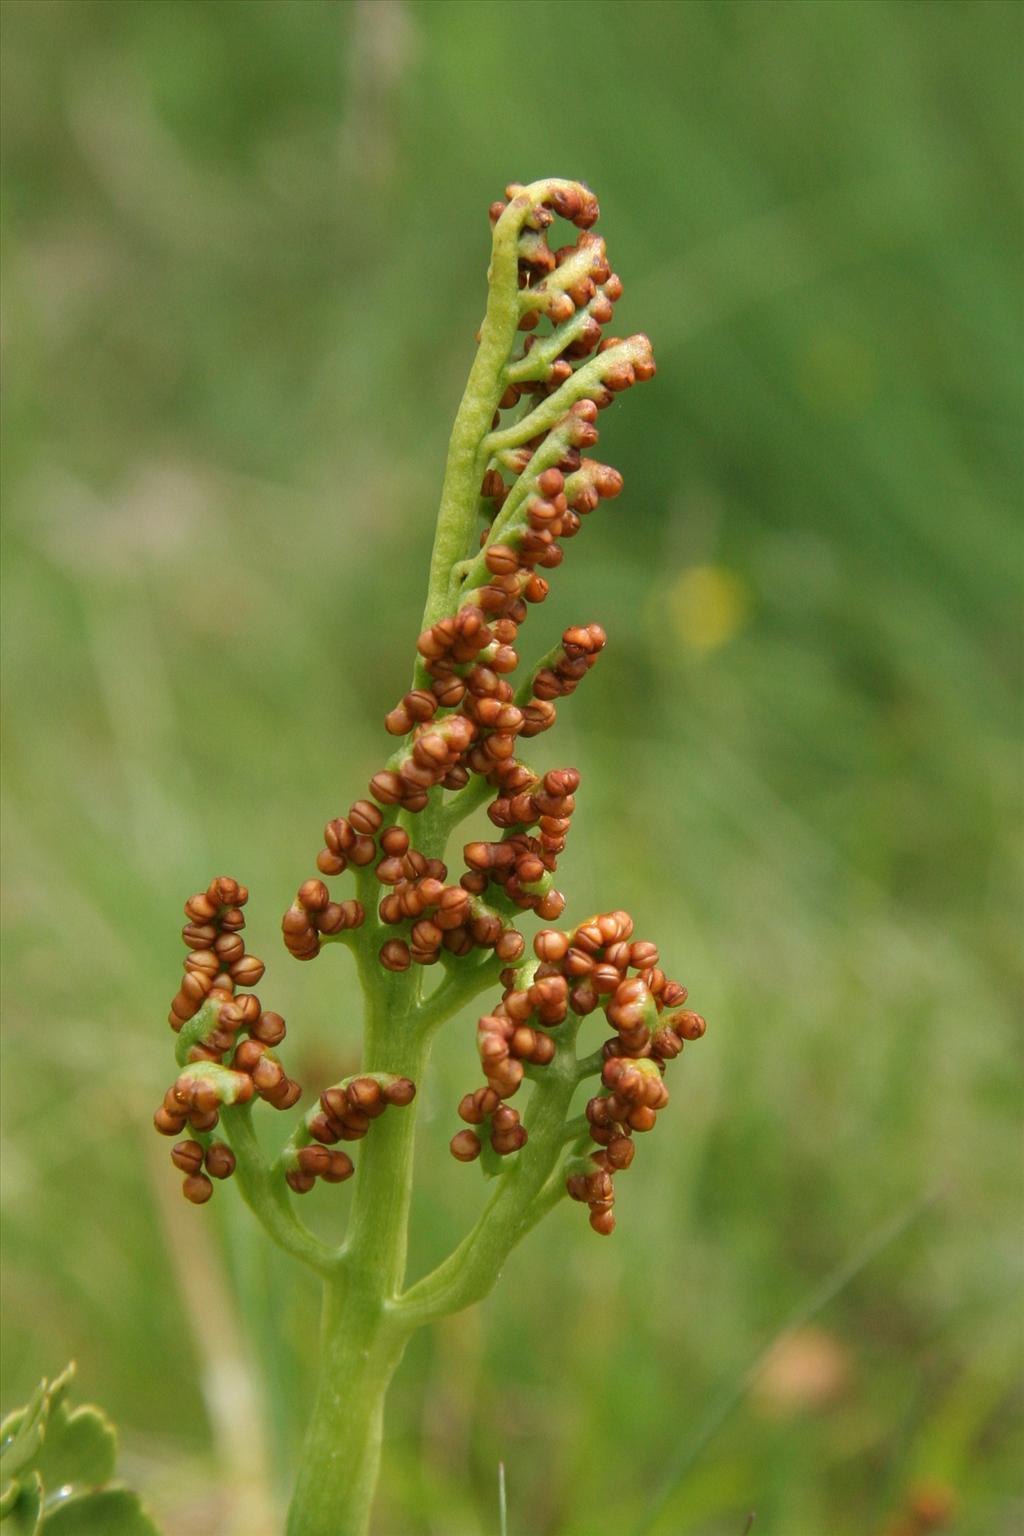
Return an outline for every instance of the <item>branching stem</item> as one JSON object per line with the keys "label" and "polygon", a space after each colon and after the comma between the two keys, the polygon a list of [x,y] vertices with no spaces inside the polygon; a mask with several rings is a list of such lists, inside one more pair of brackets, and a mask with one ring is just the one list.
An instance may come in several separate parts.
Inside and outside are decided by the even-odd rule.
{"label": "branching stem", "polygon": [[222,1111],[221,1122],[226,1140],[230,1143],[236,1159],[235,1175],[243,1198],[269,1235],[283,1250],[325,1277],[332,1275],[339,1268],[340,1254],[321,1241],[300,1221],[292,1207],[289,1191],[276,1169],[267,1163],[253,1127],[250,1105],[235,1105]]}
{"label": "branching stem", "polygon": [[451,434],[436,530],[423,623],[424,629],[452,611],[454,594],[452,590],[453,571],[472,549],[482,469],[479,462],[480,450],[504,387],[504,370],[518,326],[519,312],[517,283],[518,237],[522,224],[512,203],[494,228],[488,302],[477,352]]}
{"label": "branching stem", "polygon": [[474,1227],[447,1259],[394,1303],[392,1313],[408,1331],[461,1309],[484,1297],[492,1288],[509,1253],[564,1192],[564,1186],[539,1200],[561,1151],[566,1117],[576,1083],[574,1039],[578,1021],[571,1015],[561,1028],[556,1057],[535,1085],[525,1121],[530,1138],[515,1162],[498,1177],[495,1191]]}

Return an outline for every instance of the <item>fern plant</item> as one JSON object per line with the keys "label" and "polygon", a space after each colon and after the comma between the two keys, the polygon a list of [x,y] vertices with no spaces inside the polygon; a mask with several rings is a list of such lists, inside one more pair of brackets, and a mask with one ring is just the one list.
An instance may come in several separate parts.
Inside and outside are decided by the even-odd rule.
{"label": "fern plant", "polygon": [[[705,1027],[624,910],[611,910],[564,927],[556,871],[570,829],[580,777],[574,767],[533,768],[522,757],[523,745],[555,724],[556,701],[571,694],[601,656],[606,634],[595,622],[566,629],[559,645],[532,667],[520,668],[521,628],[590,512],[623,488],[619,473],[593,456],[601,410],[656,370],[647,336],[605,336],[623,286],[608,263],[595,196],[579,182],[551,179],[511,187],[489,212],[493,228],[486,318],[451,437],[411,688],[384,719],[395,749],[346,813],[327,820],[316,873],[301,884],[281,923],[289,954],[308,962],[333,945],[351,950],[363,999],[362,1067],[356,1076],[316,1088],[278,1155],[268,1159],[254,1130],[254,1107],[292,1110],[302,1095],[279,1053],[286,1022],[251,991],[265,972],[242,938],[247,889],[223,876],[186,902],[184,977],[171,1006],[178,1071],[155,1117],[191,1201],[201,1205],[230,1176],[275,1243],[323,1279],[319,1380],[289,1513],[289,1536],[358,1536],[368,1525],[379,1467],[385,1394],[413,1332],[486,1296],[516,1243],[566,1195],[586,1205],[594,1233],[612,1233],[617,1176],[633,1162],[636,1134],[650,1132],[668,1099],[665,1068]],[[407,1231],[413,1190],[415,1099],[437,1030],[477,997],[489,999],[475,1031],[480,1078],[453,1109],[452,1155],[480,1167],[489,1181],[482,1212],[462,1242],[432,1273],[406,1283]],[[356,1181],[347,1233],[333,1246],[307,1228],[295,1202],[315,1181]],[[459,825],[485,803],[495,837],[459,844]],[[557,219],[575,226],[575,239],[558,246],[550,238]],[[581,1045],[595,1013],[612,1030]],[[528,939],[522,928],[531,915],[543,925]]]}

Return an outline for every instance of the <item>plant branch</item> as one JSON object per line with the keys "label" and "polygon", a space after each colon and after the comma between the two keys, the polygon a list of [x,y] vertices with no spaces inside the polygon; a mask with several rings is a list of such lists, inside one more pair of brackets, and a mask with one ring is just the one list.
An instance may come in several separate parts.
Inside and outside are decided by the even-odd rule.
{"label": "plant branch", "polygon": [[220,1123],[236,1157],[235,1173],[242,1197],[272,1239],[285,1251],[325,1277],[336,1272],[341,1262],[340,1252],[323,1243],[296,1217],[285,1183],[279,1172],[267,1163],[254,1131],[250,1104],[233,1106],[222,1111]]}
{"label": "plant branch", "polygon": [[577,1082],[581,1082],[590,1077],[600,1073],[604,1064],[604,1054],[600,1048],[587,1056],[578,1059],[576,1065]]}
{"label": "plant branch", "polygon": [[499,1176],[498,1185],[474,1227],[444,1262],[393,1302],[389,1310],[396,1321],[408,1332],[479,1301],[493,1286],[510,1252],[558,1199],[557,1190],[549,1182],[561,1152],[567,1109],[576,1085],[574,1038],[576,1026],[571,1015],[563,1027],[555,1058],[535,1085],[526,1118],[529,1140],[513,1166]]}
{"label": "plant branch", "polygon": [[503,373],[517,333],[519,314],[517,279],[519,234],[528,206],[517,206],[523,199],[512,201],[494,228],[487,309],[480,334],[480,343],[459,408],[451,436],[435,536],[423,622],[424,629],[452,610],[452,572],[456,564],[465,558],[471,547],[477,519],[480,478],[477,458],[504,387]]}
{"label": "plant branch", "polygon": [[463,1006],[498,982],[503,964],[492,952],[467,971],[463,962],[454,965],[434,992],[421,1003],[416,1016],[416,1024],[419,1029],[430,1032],[448,1019]]}
{"label": "plant branch", "polygon": [[437,816],[436,824],[445,844],[456,827],[477,809],[494,796],[494,790],[487,780],[475,776],[466,787],[458,791],[449,804],[441,807]]}
{"label": "plant branch", "polygon": [[530,351],[520,358],[509,363],[505,370],[505,377],[510,382],[519,382],[543,379],[549,367],[586,329],[590,320],[589,312],[584,308],[543,337],[538,337]]}
{"label": "plant branch", "polygon": [[[502,540],[525,508],[532,494],[536,480],[543,471],[556,465],[563,456],[569,440],[568,432],[564,426],[550,431],[536,449],[519,476],[490,527],[485,545],[475,557],[465,563],[461,577],[462,587],[471,589],[489,580],[489,569],[486,562],[486,551]],[[526,433],[527,439],[534,434]],[[509,431],[517,430],[514,425]]]}
{"label": "plant branch", "polygon": [[647,337],[638,336],[629,338],[599,354],[581,366],[553,393],[543,398],[537,406],[525,416],[505,429],[491,431],[484,440],[484,447],[490,456],[504,449],[521,446],[540,434],[553,428],[576,402],[592,396],[603,387],[604,376],[623,361],[633,362],[643,359],[649,351]]}

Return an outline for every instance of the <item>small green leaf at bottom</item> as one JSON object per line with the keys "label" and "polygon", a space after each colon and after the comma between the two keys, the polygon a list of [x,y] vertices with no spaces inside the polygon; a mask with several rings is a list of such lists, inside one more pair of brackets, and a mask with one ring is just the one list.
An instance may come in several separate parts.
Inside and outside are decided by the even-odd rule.
{"label": "small green leaf at bottom", "polygon": [[40,1528],[40,1536],[160,1536],[157,1527],[143,1509],[136,1494],[126,1487],[112,1485],[103,1489],[75,1491],[47,1502]]}
{"label": "small green leaf at bottom", "polygon": [[116,1456],[116,1437],[114,1429],[102,1411],[90,1404],[71,1411],[63,1402],[51,1416],[44,1443],[36,1462],[46,1490],[55,1490],[70,1484],[82,1484],[90,1488],[109,1482],[113,1478]]}
{"label": "small green leaf at bottom", "polygon": [[42,1482],[38,1473],[31,1471],[18,1480],[16,1497],[2,1515],[4,1536],[34,1536],[40,1528],[40,1513],[42,1502]]}

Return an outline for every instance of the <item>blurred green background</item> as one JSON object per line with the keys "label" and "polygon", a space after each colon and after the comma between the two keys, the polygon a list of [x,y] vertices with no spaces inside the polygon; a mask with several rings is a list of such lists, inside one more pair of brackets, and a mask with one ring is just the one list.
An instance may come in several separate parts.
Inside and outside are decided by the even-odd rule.
{"label": "blurred green background", "polygon": [[[616,1238],[604,1243],[568,1205],[526,1242],[487,1304],[415,1341],[393,1391],[378,1536],[496,1536],[498,1460],[507,1464],[511,1536],[739,1535],[752,1509],[757,1536],[906,1536],[932,1507],[959,1536],[1020,1532],[1020,1056],[1013,1033],[1020,898],[1016,673],[1019,660],[1021,8],[1005,3],[387,0],[5,0],[3,12],[6,749],[5,1406],[74,1355],[82,1384],[122,1425],[123,1465],[172,1536],[267,1536],[310,1395],[317,1296],[252,1234],[231,1188],[201,1214],[187,1207],[149,1119],[171,1071],[165,1012],[179,966],[180,901],[221,870],[251,884],[251,945],[272,962],[262,993],[290,1019],[289,1064],[306,1083],[352,1069],[358,1019],[347,957],[294,967],[279,946],[278,917],[320,838],[382,759],[381,716],[406,685],[444,453],[483,302],[488,204],[510,179],[578,175],[599,191],[612,261],[626,282],[615,328],[652,334],[660,375],[605,418],[602,448],[626,475],[625,495],[591,520],[530,629],[538,653],[570,622],[604,622],[610,650],[539,756],[584,769],[579,812],[563,869],[572,914],[627,905],[711,1022],[673,1079],[673,1105],[622,1189]],[[424,1097],[415,1268],[441,1254],[471,1221],[482,1182],[443,1152],[474,1059],[470,1019],[448,1029]],[[330,1228],[347,1193],[322,1189],[303,1207]]]}

